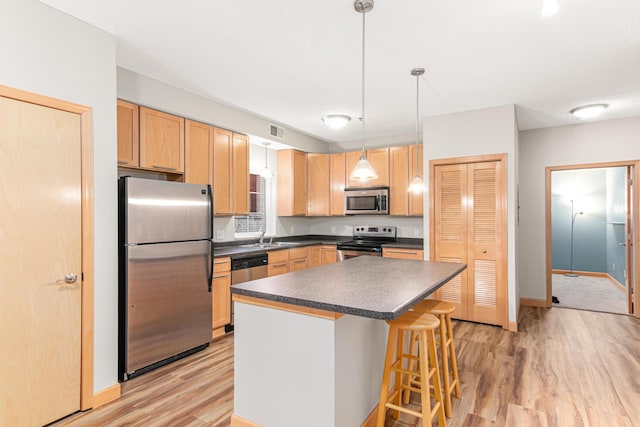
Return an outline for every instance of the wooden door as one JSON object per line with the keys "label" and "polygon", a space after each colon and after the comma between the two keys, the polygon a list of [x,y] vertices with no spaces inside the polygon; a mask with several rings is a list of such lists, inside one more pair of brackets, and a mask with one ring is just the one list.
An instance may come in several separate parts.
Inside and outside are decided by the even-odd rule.
{"label": "wooden door", "polygon": [[319,154],[309,153],[307,155],[308,187],[308,200],[307,215],[312,216],[328,216],[330,213],[330,197],[331,193],[330,178],[330,154]]}
{"label": "wooden door", "polygon": [[507,285],[506,222],[506,182],[503,159],[483,162],[436,165],[434,169],[433,234],[433,259],[438,261],[467,263],[467,269],[435,293],[434,297],[453,303],[456,307],[455,318],[505,326]]}
{"label": "wooden door", "polygon": [[185,120],[185,182],[199,184],[213,184],[213,149],[214,129],[212,126],[189,120]]}
{"label": "wooden door", "polygon": [[122,100],[117,100],[117,131],[118,165],[123,166],[128,166],[139,167],[139,106]]}
{"label": "wooden door", "polygon": [[214,128],[214,160],[213,181],[215,184],[213,190],[213,196],[214,211],[215,215],[233,215],[232,204],[232,185],[231,178],[232,156],[232,148],[233,136],[232,132],[222,129]]}
{"label": "wooden door", "polygon": [[408,215],[409,211],[409,198],[408,193],[409,179],[409,171],[408,167],[409,161],[409,150],[407,146],[402,146],[398,147],[391,147],[389,150],[389,172],[390,178],[389,201],[390,215]]}
{"label": "wooden door", "polygon": [[[423,170],[423,144],[418,145],[417,154],[416,153],[416,145],[409,146],[409,183],[415,177],[416,173],[426,182]],[[413,216],[423,216],[423,202],[424,193],[421,192],[417,194],[409,191],[409,196],[408,215]],[[416,154],[418,157],[418,168],[416,172]]]}
{"label": "wooden door", "polygon": [[[82,202],[81,171],[81,115],[33,104],[0,97],[0,164],[3,174],[0,184],[0,293],[0,407],[0,425],[44,425],[80,409],[81,365]],[[71,274],[77,275],[77,281],[66,284],[64,277]]]}
{"label": "wooden door", "polygon": [[344,190],[346,181],[345,170],[345,160],[346,156],[345,153],[335,153],[330,155],[330,179],[331,189],[330,212],[331,215],[344,215]]}
{"label": "wooden door", "polygon": [[[436,166],[434,172],[434,200],[433,219],[435,250],[432,250],[432,257],[433,261],[468,263],[467,222],[467,205],[466,201],[467,181],[467,164],[462,164],[452,165]],[[468,319],[467,306],[467,284],[468,268],[437,291],[433,296],[437,299],[447,301],[455,305],[456,310],[452,316],[459,319]]]}
{"label": "wooden door", "polygon": [[249,215],[249,140],[248,136],[234,133],[233,138],[232,169],[232,205],[234,214],[239,215]]}
{"label": "wooden door", "polygon": [[146,168],[165,172],[180,173],[184,171],[184,118],[140,106],[139,112],[140,122],[140,166]]}

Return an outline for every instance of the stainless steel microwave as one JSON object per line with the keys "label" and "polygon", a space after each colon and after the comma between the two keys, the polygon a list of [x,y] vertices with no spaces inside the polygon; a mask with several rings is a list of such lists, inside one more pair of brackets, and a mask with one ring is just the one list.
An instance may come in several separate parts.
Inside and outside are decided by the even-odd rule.
{"label": "stainless steel microwave", "polygon": [[367,188],[345,188],[345,215],[389,215],[389,187],[369,187]]}

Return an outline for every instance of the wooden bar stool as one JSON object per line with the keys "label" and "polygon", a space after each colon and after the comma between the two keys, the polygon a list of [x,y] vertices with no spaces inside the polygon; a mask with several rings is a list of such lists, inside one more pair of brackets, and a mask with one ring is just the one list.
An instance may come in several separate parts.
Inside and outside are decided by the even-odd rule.
{"label": "wooden bar stool", "polygon": [[[387,408],[394,409],[394,418],[399,418],[399,412],[407,413],[422,419],[423,426],[430,426],[433,418],[437,413],[439,427],[445,427],[446,421],[443,406],[441,385],[436,352],[435,330],[441,322],[433,315],[411,311],[404,314],[395,320],[386,322],[390,325],[377,418],[377,427],[383,427]],[[402,395],[404,390],[420,392],[421,398],[421,413],[403,406]],[[417,335],[418,347],[417,355],[405,353],[405,345],[404,340],[405,332],[411,332],[410,336]],[[389,388],[392,373],[396,373],[393,391],[389,395]],[[417,370],[412,370],[413,360],[418,362]],[[431,402],[432,394],[436,402],[432,409]],[[408,368],[403,367],[406,360]]]}
{"label": "wooden bar stool", "polygon": [[[423,314],[431,314],[436,316],[440,319],[439,338],[439,343],[441,355],[441,370],[443,378],[443,386],[445,397],[445,413],[447,417],[452,417],[451,398],[451,393],[455,390],[455,398],[461,397],[457,364],[454,341],[452,331],[450,314],[456,310],[453,304],[443,301],[426,299],[420,302],[413,307],[413,311]],[[413,350],[409,351],[413,354]]]}

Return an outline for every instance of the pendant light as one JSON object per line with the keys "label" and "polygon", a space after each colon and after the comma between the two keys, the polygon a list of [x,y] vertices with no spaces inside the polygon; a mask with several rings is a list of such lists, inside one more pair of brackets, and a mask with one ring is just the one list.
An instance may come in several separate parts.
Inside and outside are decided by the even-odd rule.
{"label": "pendant light", "polygon": [[361,72],[362,76],[362,89],[361,93],[362,109],[362,150],[360,158],[351,173],[349,179],[364,183],[378,178],[377,174],[369,162],[366,157],[365,144],[366,129],[365,124],[365,17],[366,13],[372,10],[374,5],[373,0],[356,0],[354,3],[354,8],[357,12],[362,14],[362,68]]}
{"label": "pendant light", "polygon": [[415,175],[407,191],[417,194],[425,191],[425,187],[424,182],[419,173],[419,151],[420,131],[420,124],[419,105],[420,101],[419,94],[419,84],[420,76],[424,74],[425,70],[424,68],[415,68],[411,70],[411,75],[416,76],[416,131],[415,170]]}
{"label": "pendant light", "polygon": [[265,157],[264,167],[260,172],[260,176],[264,178],[269,178],[273,177],[273,173],[267,166],[267,158],[268,152],[267,147],[271,144],[268,142],[262,142],[262,146],[263,144],[265,148],[265,153],[264,157]]}

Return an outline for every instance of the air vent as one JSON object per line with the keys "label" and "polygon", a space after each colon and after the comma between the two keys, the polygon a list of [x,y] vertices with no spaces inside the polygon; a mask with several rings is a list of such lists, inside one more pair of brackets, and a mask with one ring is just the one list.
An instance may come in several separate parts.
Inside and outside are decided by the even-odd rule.
{"label": "air vent", "polygon": [[270,135],[277,138],[284,139],[284,129],[275,125],[271,124],[270,125]]}

